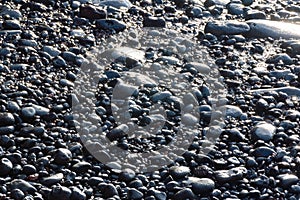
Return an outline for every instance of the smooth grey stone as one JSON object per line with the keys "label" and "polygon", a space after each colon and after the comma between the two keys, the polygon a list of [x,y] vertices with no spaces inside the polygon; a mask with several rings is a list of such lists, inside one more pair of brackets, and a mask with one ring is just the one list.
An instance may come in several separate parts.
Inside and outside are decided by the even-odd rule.
{"label": "smooth grey stone", "polygon": [[208,22],[205,27],[205,30],[203,30],[207,33],[211,33],[215,35],[239,35],[250,31],[250,27],[247,23],[243,22],[233,21],[214,21],[212,22]]}
{"label": "smooth grey stone", "polygon": [[67,64],[63,58],[59,56],[57,56],[53,61],[53,65],[56,67],[66,67],[67,65]]}
{"label": "smooth grey stone", "polygon": [[25,196],[24,192],[22,190],[18,189],[13,189],[11,192],[10,196],[15,200],[23,200]]}
{"label": "smooth grey stone", "polygon": [[62,186],[54,186],[51,191],[51,192],[48,197],[48,200],[72,200],[70,199],[72,192],[69,188]]}
{"label": "smooth grey stone", "polygon": [[42,52],[43,51],[49,54],[50,56],[55,57],[57,56],[62,52],[60,51],[54,47],[50,46],[45,46],[42,48]]}
{"label": "smooth grey stone", "polygon": [[282,42],[284,43],[280,46],[283,48],[287,49],[287,53],[293,56],[298,55],[300,55],[300,41],[298,40],[288,40],[290,41]]}
{"label": "smooth grey stone", "polygon": [[138,200],[143,198],[144,194],[143,196],[143,193],[134,188],[130,188],[127,193],[128,200],[129,199]]}
{"label": "smooth grey stone", "polygon": [[2,25],[3,29],[8,30],[20,30],[21,28],[20,22],[17,20],[7,20],[5,21],[4,21]]}
{"label": "smooth grey stone", "polygon": [[116,140],[124,136],[129,129],[127,125],[126,124],[122,124],[117,127],[113,129],[108,133],[107,132],[106,136],[110,141],[112,141]]}
{"label": "smooth grey stone", "polygon": [[241,109],[239,107],[231,105],[225,105],[224,107],[223,105],[221,109],[225,107],[226,109],[225,113],[227,117],[239,118],[243,113]]}
{"label": "smooth grey stone", "polygon": [[103,0],[99,2],[99,5],[105,6],[109,6],[117,8],[128,8],[128,9],[132,7],[132,3],[128,0]]}
{"label": "smooth grey stone", "polygon": [[13,101],[8,101],[7,104],[7,110],[10,112],[16,112],[20,110],[20,108],[17,102]]}
{"label": "smooth grey stone", "polygon": [[299,29],[300,31],[300,25],[284,22],[275,21],[267,20],[262,20],[258,19],[256,20],[252,20],[246,21],[250,28],[250,31],[244,33],[244,36],[248,37],[261,38],[265,38],[270,37],[276,39],[282,38],[285,39],[300,39],[300,34]]}
{"label": "smooth grey stone", "polygon": [[209,74],[209,73],[211,70],[211,68],[207,65],[203,63],[191,62],[192,63],[188,63],[183,67],[188,69],[190,68],[194,68],[200,73],[205,74]]}
{"label": "smooth grey stone", "polygon": [[74,187],[69,188],[73,191],[72,192],[70,199],[73,200],[85,200],[87,197],[85,193],[78,188],[73,186]]}
{"label": "smooth grey stone", "polygon": [[91,170],[91,164],[87,162],[83,161],[81,162],[79,162],[75,164],[72,166],[72,170],[77,173],[82,173],[87,172],[90,168]]}
{"label": "smooth grey stone", "polygon": [[252,5],[254,1],[255,0],[242,0],[243,5],[248,6]]}
{"label": "smooth grey stone", "polygon": [[38,44],[35,40],[21,39],[20,41],[19,39],[19,44],[25,46],[29,46],[34,47],[38,46]]}
{"label": "smooth grey stone", "polygon": [[229,3],[228,5],[227,3],[227,7],[226,5],[229,14],[234,15],[243,15],[244,13],[244,5],[237,3]]}
{"label": "smooth grey stone", "polygon": [[278,63],[281,61],[285,64],[288,65],[295,63],[294,62],[292,58],[288,55],[284,53],[280,53],[282,54],[277,54],[273,56],[270,58],[268,58],[266,62],[269,63],[277,64]]}
{"label": "smooth grey stone", "polygon": [[193,192],[198,195],[199,194],[205,195],[209,195],[215,188],[215,183],[212,179],[208,178],[202,178],[190,177],[188,181],[191,183]]}
{"label": "smooth grey stone", "polygon": [[118,195],[118,192],[116,188],[113,184],[109,183],[110,184],[104,183],[100,183],[98,186],[98,187],[100,190],[104,198],[109,198],[115,196],[113,195]]}
{"label": "smooth grey stone", "polygon": [[27,64],[14,64],[10,66],[10,70],[23,71],[27,70],[30,66]]}
{"label": "smooth grey stone", "polygon": [[0,30],[0,35],[17,35],[22,33],[22,31],[20,30]]}
{"label": "smooth grey stone", "polygon": [[246,172],[247,172],[247,169],[244,167],[237,167],[227,170],[219,170],[215,171],[215,177],[217,181],[222,182],[229,182],[239,180],[241,180]]}
{"label": "smooth grey stone", "polygon": [[50,111],[51,110],[45,107],[33,104],[32,106],[35,110],[37,115],[41,116],[45,116],[45,115],[49,114]]}
{"label": "smooth grey stone", "polygon": [[15,123],[15,119],[13,115],[11,113],[3,112],[4,113],[0,113],[0,127],[4,126],[8,126],[16,124]]}
{"label": "smooth grey stone", "polygon": [[291,186],[292,185],[297,184],[299,182],[299,178],[296,175],[292,174],[282,174],[278,176],[278,178],[280,181],[280,186],[284,187],[282,188],[287,188]]}
{"label": "smooth grey stone", "polygon": [[255,127],[251,130],[252,136],[253,138],[257,140],[262,140],[266,142],[271,141],[276,132],[276,127],[269,123],[263,122],[261,122],[254,126]]}
{"label": "smooth grey stone", "polygon": [[55,163],[59,165],[64,165],[69,163],[70,160],[71,162],[72,157],[72,153],[67,149],[63,148],[59,148],[58,151],[57,149],[54,155],[54,163]]}
{"label": "smooth grey stone", "polygon": [[100,20],[96,20],[96,26],[98,29],[107,30],[116,30],[114,31],[119,32],[125,30],[127,26],[126,25],[124,22],[114,19],[98,19]]}
{"label": "smooth grey stone", "polygon": [[22,117],[24,117],[26,119],[31,119],[35,116],[36,112],[36,110],[32,107],[24,107],[23,109],[22,107],[21,113]]}
{"label": "smooth grey stone", "polygon": [[196,196],[190,188],[187,188],[183,189],[179,191],[174,195],[173,199],[179,199],[177,200],[182,199],[195,199],[196,197]]}
{"label": "smooth grey stone", "polygon": [[143,22],[144,27],[164,27],[166,26],[166,22],[164,18],[160,17],[156,17],[151,16],[147,17],[146,17]]}
{"label": "smooth grey stone", "polygon": [[64,176],[62,173],[58,173],[53,175],[52,175],[49,177],[45,177],[41,178],[40,183],[46,186],[50,186],[55,185],[55,184],[60,183]]}
{"label": "smooth grey stone", "polygon": [[1,126],[0,129],[0,135],[8,135],[14,133],[14,126]]}
{"label": "smooth grey stone", "polygon": [[266,19],[266,14],[262,11],[252,10],[250,10],[246,12],[245,17],[246,20],[257,19]]}
{"label": "smooth grey stone", "polygon": [[273,154],[275,154],[275,151],[272,149],[266,146],[261,146],[257,148],[253,151],[253,155],[257,157],[268,157]]}
{"label": "smooth grey stone", "polygon": [[286,70],[278,70],[270,71],[269,74],[270,77],[274,77],[278,79],[284,78],[290,74],[292,72],[288,69]]}
{"label": "smooth grey stone", "polygon": [[11,9],[7,7],[3,6],[4,7],[0,8],[0,15],[2,16],[7,15],[11,17],[12,18],[21,18],[22,16],[21,12],[18,10]]}
{"label": "smooth grey stone", "polygon": [[33,193],[37,192],[37,190],[33,185],[26,181],[21,179],[16,179],[12,181],[10,186],[11,190],[16,189],[20,189],[22,192],[27,193],[33,194]]}
{"label": "smooth grey stone", "polygon": [[260,94],[262,93],[273,92],[273,91],[278,93],[279,92],[285,93],[286,94],[290,96],[296,96],[300,97],[300,89],[299,89],[295,87],[280,87],[278,88],[262,89],[250,90],[251,93],[256,93]]}
{"label": "smooth grey stone", "polygon": [[208,8],[209,7],[217,5],[221,5],[224,6],[228,4],[229,2],[230,4],[230,0],[207,0],[204,2],[204,6]]}
{"label": "smooth grey stone", "polygon": [[0,161],[0,176],[5,176],[9,175],[9,174],[11,171],[13,167],[13,166],[12,162],[8,159],[6,158],[2,158]]}
{"label": "smooth grey stone", "polygon": [[86,4],[80,7],[80,16],[84,18],[93,20],[98,19],[105,19],[107,16],[106,10],[104,8]]}
{"label": "smooth grey stone", "polygon": [[176,180],[181,179],[187,176],[190,172],[190,171],[189,167],[183,166],[172,166],[169,170],[170,175]]}

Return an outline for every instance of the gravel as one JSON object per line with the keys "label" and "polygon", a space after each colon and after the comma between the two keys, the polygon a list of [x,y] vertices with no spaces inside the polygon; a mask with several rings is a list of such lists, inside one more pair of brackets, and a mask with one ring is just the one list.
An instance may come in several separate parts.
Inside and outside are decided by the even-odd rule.
{"label": "gravel", "polygon": [[[191,1],[183,0],[166,1],[92,0],[62,1],[48,0],[23,1],[2,1],[0,8],[0,146],[0,199],[38,199],[59,200],[114,199],[300,199],[300,186],[299,130],[300,62],[299,21],[300,5],[298,1],[265,1],[243,0],[239,1],[219,0]],[[178,157],[169,165],[149,173],[136,172],[130,164],[123,169],[115,156],[102,150],[96,153],[112,162],[106,165],[98,161],[84,145],[83,141],[88,140],[76,131],[79,116],[71,112],[75,105],[85,110],[87,105],[79,105],[84,97],[74,94],[75,82],[80,76],[80,69],[96,72],[100,69],[104,71],[98,78],[100,88],[94,115],[86,115],[83,132],[88,137],[98,130],[92,123],[102,123],[103,135],[123,149],[134,152],[146,151],[163,146],[174,140],[180,121],[189,126],[197,124],[195,137],[185,153]],[[118,85],[120,92],[114,96],[119,100],[129,96],[129,112],[134,122],[145,129],[134,136],[130,135],[132,124],[116,123],[113,113],[118,106],[110,106],[112,91],[117,79],[125,73],[140,85],[144,84],[144,88],[135,88],[124,82]],[[107,66],[95,65],[82,66],[89,54],[109,40],[109,36],[114,36],[117,41],[122,40],[116,34],[129,32],[131,39],[126,48],[117,48],[112,51],[116,61]],[[168,78],[163,72],[166,66],[173,68],[167,75],[177,72],[190,79],[195,87],[193,93],[184,97],[182,101],[186,106],[181,110],[175,87],[168,90],[141,72],[149,70],[157,72],[158,79],[164,81]],[[210,87],[212,83],[202,77],[218,70],[227,92],[220,104],[221,109],[227,117],[220,123],[213,119],[222,113],[215,112],[215,99],[211,98],[216,91]],[[191,43],[196,43],[201,50],[205,50],[217,67],[205,64],[202,59],[192,60],[193,55],[187,55]],[[151,29],[153,47],[147,48],[136,40],[135,36],[141,34],[143,28]],[[146,130],[146,125],[163,119],[167,120],[162,131],[145,139],[149,134]],[[172,30],[168,36],[174,49],[164,48],[162,42],[154,38],[163,32],[160,28]],[[166,116],[150,116],[150,106],[159,102],[166,110]],[[200,119],[187,113],[179,112],[193,109],[193,105],[199,105]],[[180,43],[175,39],[183,34],[192,37],[191,41],[185,40]],[[84,96],[93,99],[94,94],[86,92]],[[219,132],[217,141],[213,144],[212,137]],[[146,66],[145,70],[132,70],[139,66]],[[161,163],[153,158],[153,166]],[[215,129],[209,130],[209,125],[215,125]],[[182,92],[185,85],[180,85]],[[175,49],[180,53],[173,53]]]}

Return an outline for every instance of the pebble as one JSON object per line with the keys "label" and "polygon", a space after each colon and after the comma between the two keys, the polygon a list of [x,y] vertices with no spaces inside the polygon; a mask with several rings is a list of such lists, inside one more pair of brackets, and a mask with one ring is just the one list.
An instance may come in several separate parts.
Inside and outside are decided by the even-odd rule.
{"label": "pebble", "polygon": [[19,21],[17,20],[5,20],[2,25],[5,30],[21,30],[21,26]]}
{"label": "pebble", "polygon": [[274,134],[275,136],[276,131],[276,127],[269,123],[264,122],[260,122],[256,126],[255,125],[251,131],[252,137],[257,140],[262,140],[266,142],[267,142],[273,139]]}
{"label": "pebble", "polygon": [[261,94],[259,93],[274,92],[278,92],[276,93],[280,92],[284,93],[290,96],[295,96],[299,97],[300,95],[300,89],[293,87],[279,87],[279,88],[263,89],[251,90],[252,93],[256,93]]}
{"label": "pebble", "polygon": [[81,17],[93,20],[98,19],[105,19],[107,16],[106,10],[100,7],[97,7],[93,5],[89,5],[87,4],[80,7],[80,15]]}
{"label": "pebble", "polygon": [[54,155],[54,163],[55,163],[59,165],[65,165],[69,163],[69,162],[72,158],[72,153],[67,149],[63,148],[59,148],[58,151],[57,149]]}
{"label": "pebble", "polygon": [[19,18],[23,17],[22,16],[21,12],[18,10],[11,9],[6,7],[7,8],[2,8],[0,12],[0,15],[3,16],[7,15],[11,17],[12,18],[17,18],[15,19]]}
{"label": "pebble", "polygon": [[164,18],[160,17],[154,17],[150,16],[145,18],[144,19],[143,23],[144,27],[162,27],[162,28],[166,26],[166,22]]}
{"label": "pebble", "polygon": [[187,188],[183,189],[179,191],[174,195],[173,199],[195,199],[196,196],[190,188]]}
{"label": "pebble", "polygon": [[87,197],[85,193],[77,187],[71,187],[70,190],[71,188],[72,192],[70,199],[73,200],[85,200]]}
{"label": "pebble", "polygon": [[254,149],[253,154],[254,156],[259,157],[268,157],[276,153],[275,152],[275,151],[269,147],[265,146],[261,146],[259,147]]}
{"label": "pebble", "polygon": [[91,170],[91,164],[87,162],[83,161],[81,162],[79,162],[73,165],[72,168],[74,172],[78,173],[82,173],[87,172],[90,168]]}
{"label": "pebble", "polygon": [[9,175],[9,174],[11,171],[13,167],[13,165],[10,160],[6,158],[2,158],[0,162],[0,176],[5,176]]}
{"label": "pebble", "polygon": [[113,184],[100,183],[98,186],[98,187],[100,190],[103,197],[104,198],[109,198],[115,196],[113,195],[118,195],[118,192],[116,188]]}
{"label": "pebble", "polygon": [[61,173],[56,173],[58,174],[55,174],[51,176],[47,177],[43,177],[40,181],[43,185],[47,186],[51,186],[61,182],[64,177],[65,176]]}
{"label": "pebble", "polygon": [[290,65],[294,63],[293,59],[288,55],[284,53],[282,54],[277,54],[269,58],[268,58],[266,62],[269,63],[278,64],[281,60],[284,64],[289,65]]}
{"label": "pebble", "polygon": [[247,169],[244,167],[238,167],[227,170],[219,170],[215,171],[215,177],[217,181],[222,183],[224,182],[226,182],[231,183],[229,182],[234,181],[241,180],[246,172],[247,172]]}
{"label": "pebble", "polygon": [[243,5],[239,3],[236,3],[232,2],[228,4],[227,3],[227,7],[226,5],[229,14],[234,15],[243,15],[244,13],[244,5]]}
{"label": "pebble", "polygon": [[208,178],[198,178],[192,177],[194,178],[189,178],[190,181],[192,185],[192,189],[195,194],[198,195],[208,196],[215,188],[215,184],[213,180]]}
{"label": "pebble", "polygon": [[172,177],[176,180],[185,178],[190,172],[190,171],[189,167],[181,166],[175,166],[171,167],[169,172]]}
{"label": "pebble", "polygon": [[0,127],[13,125],[15,124],[15,120],[14,116],[10,113],[2,112],[4,113],[0,113]]}
{"label": "pebble", "polygon": [[24,199],[25,195],[23,191],[19,189],[13,189],[11,192],[10,196],[15,200],[20,200]]}
{"label": "pebble", "polygon": [[37,192],[37,190],[33,185],[26,181],[21,179],[16,179],[12,181],[10,187],[11,190],[18,189],[20,189],[22,192],[27,193],[33,194],[33,193]]}
{"label": "pebble", "polygon": [[219,21],[214,21],[212,22],[208,22],[205,27],[205,30],[203,30],[207,33],[211,33],[218,36],[219,35],[239,35],[247,32],[250,31],[250,27],[247,23],[243,22],[233,21],[227,21],[223,22]]}
{"label": "pebble", "polygon": [[129,188],[127,195],[128,199],[138,200],[143,198],[143,196],[144,196],[142,192],[138,191],[137,189],[131,188],[130,190]]}
{"label": "pebble", "polygon": [[297,184],[299,182],[299,178],[295,175],[291,174],[282,174],[278,176],[278,177],[280,181],[281,186],[284,188],[288,188],[293,185]]}
{"label": "pebble", "polygon": [[36,112],[36,110],[32,107],[25,107],[21,109],[21,113],[22,117],[26,120],[27,119],[31,119],[35,116]]}
{"label": "pebble", "polygon": [[98,29],[107,30],[116,30],[114,31],[119,32],[125,30],[127,26],[126,25],[124,22],[119,21],[115,19],[98,19],[100,20],[96,20],[96,26]]}
{"label": "pebble", "polygon": [[118,8],[126,8],[128,9],[132,7],[132,3],[128,0],[103,0],[99,2],[99,5],[106,6],[108,6]]}
{"label": "pebble", "polygon": [[54,186],[51,191],[49,195],[48,194],[48,199],[51,200],[72,200],[70,199],[72,192],[69,188],[68,188],[64,186]]}
{"label": "pebble", "polygon": [[108,133],[106,135],[107,138],[111,141],[117,140],[118,139],[124,136],[125,136],[126,133],[129,129],[127,125],[125,124],[121,124],[121,125],[113,129]]}
{"label": "pebble", "polygon": [[300,30],[300,25],[284,22],[266,20],[262,20],[258,19],[256,20],[252,20],[246,21],[250,28],[250,31],[244,33],[245,37],[264,38],[270,37],[276,39],[282,38],[285,39],[299,39],[300,37],[300,33],[296,30]]}
{"label": "pebble", "polygon": [[226,110],[226,116],[228,117],[239,118],[243,113],[241,109],[239,107],[231,105],[227,105],[225,106]]}

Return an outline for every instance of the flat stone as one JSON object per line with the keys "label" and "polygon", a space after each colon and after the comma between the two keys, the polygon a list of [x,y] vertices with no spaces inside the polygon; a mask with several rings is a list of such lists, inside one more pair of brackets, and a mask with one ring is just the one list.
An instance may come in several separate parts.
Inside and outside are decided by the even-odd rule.
{"label": "flat stone", "polygon": [[97,1],[99,0],[93,0],[93,2],[97,3],[99,2],[99,5],[106,6],[108,6],[118,8],[126,8],[128,9],[132,7],[132,3],[128,0],[105,0]]}
{"label": "flat stone", "polygon": [[248,170],[244,167],[237,167],[227,170],[219,170],[215,171],[215,177],[218,182],[229,182],[233,181],[240,180],[244,177],[243,176],[247,171]]}
{"label": "flat stone", "polygon": [[241,109],[239,107],[231,105],[225,105],[224,107],[226,108],[226,112],[225,112],[227,117],[239,118],[243,113]]}
{"label": "flat stone", "polygon": [[13,125],[15,124],[15,120],[13,115],[11,113],[7,113],[3,112],[4,113],[0,113],[0,127],[4,126],[8,126]]}
{"label": "flat stone", "polygon": [[156,17],[148,16],[150,17],[146,17],[143,22],[144,27],[164,27],[166,26],[166,22],[164,18],[160,17]]}
{"label": "flat stone", "polygon": [[26,181],[21,179],[16,179],[12,181],[10,186],[11,190],[15,189],[19,189],[25,193],[29,193],[33,194],[33,193],[37,192],[37,190],[33,185]]}
{"label": "flat stone", "polygon": [[287,188],[290,187],[290,186],[298,183],[299,179],[296,175],[290,174],[282,174],[278,176],[278,177],[280,181],[280,183],[283,188]]}
{"label": "flat stone", "polygon": [[98,19],[100,20],[96,20],[96,26],[98,29],[107,30],[116,30],[114,31],[119,32],[125,30],[127,26],[126,25],[124,22],[114,19]]}
{"label": "flat stone", "polygon": [[205,27],[205,30],[203,30],[207,33],[211,33],[215,35],[239,35],[250,31],[250,27],[247,23],[243,22],[233,21],[222,21],[224,22],[218,21],[214,21],[212,22],[208,22]]}
{"label": "flat stone", "polygon": [[279,92],[285,93],[290,96],[296,96],[300,97],[300,89],[299,89],[295,87],[281,87],[279,88],[275,88],[265,89],[249,90],[253,93],[257,93],[259,94],[263,93],[272,92],[274,91],[278,93]]}
{"label": "flat stone", "polygon": [[193,192],[198,195],[198,194],[207,195],[211,193],[214,189],[215,187],[215,183],[212,179],[206,178],[201,178],[191,177],[187,180],[191,183]]}
{"label": "flat stone", "polygon": [[257,157],[269,157],[271,155],[275,154],[275,151],[272,149],[266,146],[261,146],[257,148],[253,151],[253,155]]}
{"label": "flat stone", "polygon": [[41,184],[45,185],[46,186],[51,186],[61,182],[61,181],[63,178],[64,177],[62,173],[57,173],[59,174],[55,174],[49,177],[44,177],[40,180]]}
{"label": "flat stone", "polygon": [[299,29],[300,31],[300,25],[296,24],[278,21],[264,20],[256,19],[258,20],[252,20],[246,21],[250,28],[250,31],[244,33],[244,36],[248,37],[261,38],[265,38],[270,37],[276,39],[282,38],[285,39],[300,39],[300,34]]}
{"label": "flat stone", "polygon": [[190,172],[190,171],[189,167],[181,166],[174,166],[170,168],[169,172],[172,177],[176,180],[181,179],[187,176]]}
{"label": "flat stone", "polygon": [[2,25],[3,27],[3,29],[10,30],[20,30],[21,28],[20,22],[17,20],[8,20],[4,21]]}
{"label": "flat stone", "polygon": [[103,8],[92,5],[84,5],[80,7],[80,16],[84,18],[93,20],[96,19],[105,19],[107,15],[106,10]]}

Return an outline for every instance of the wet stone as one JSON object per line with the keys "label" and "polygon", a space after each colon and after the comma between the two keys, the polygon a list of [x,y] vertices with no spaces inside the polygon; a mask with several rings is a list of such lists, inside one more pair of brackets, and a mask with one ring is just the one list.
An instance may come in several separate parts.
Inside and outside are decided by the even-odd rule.
{"label": "wet stone", "polygon": [[5,176],[9,175],[9,174],[11,171],[13,167],[13,165],[10,160],[6,158],[2,158],[0,161],[0,176]]}
{"label": "wet stone", "polygon": [[269,147],[266,146],[262,146],[257,148],[253,151],[253,155],[257,157],[268,157],[276,153],[275,152],[275,151]]}
{"label": "wet stone", "polygon": [[62,148],[58,149],[55,153],[54,158],[54,163],[61,165],[62,165],[69,164],[67,163],[71,160],[72,156],[72,153],[67,149]]}
{"label": "wet stone", "polygon": [[72,192],[69,188],[62,186],[54,186],[51,191],[48,197],[49,200],[72,200],[70,199]]}
{"label": "wet stone", "polygon": [[11,187],[10,185],[11,190],[16,189],[20,189],[22,192],[27,193],[31,193],[31,194],[37,191],[37,189],[32,185],[28,182],[24,180],[20,179],[16,179],[11,182]]}
{"label": "wet stone", "polygon": [[143,22],[144,27],[164,27],[166,26],[166,22],[164,18],[158,17],[146,17]]}
{"label": "wet stone", "polygon": [[8,20],[4,21],[2,25],[3,27],[3,29],[8,30],[21,30],[21,26],[19,21],[17,20]]}
{"label": "wet stone", "polygon": [[96,26],[98,29],[107,30],[113,30],[117,32],[119,32],[125,30],[127,26],[126,25],[124,22],[119,21],[115,19],[99,19],[101,20],[96,20]]}
{"label": "wet stone", "polygon": [[273,137],[276,132],[276,127],[271,124],[265,122],[261,122],[257,124],[251,131],[253,139],[260,140],[262,140],[266,142],[271,141]]}
{"label": "wet stone", "polygon": [[188,167],[182,166],[174,166],[170,168],[170,175],[176,180],[184,178],[190,173],[190,169]]}
{"label": "wet stone", "polygon": [[0,127],[3,126],[8,126],[13,125],[15,124],[15,120],[14,116],[10,113],[0,113]]}
{"label": "wet stone", "polygon": [[248,32],[250,29],[249,25],[247,23],[243,22],[233,21],[222,22],[216,21],[212,21],[214,22],[208,22],[205,27],[205,30],[203,30],[207,33],[211,33],[215,35],[239,35]]}
{"label": "wet stone", "polygon": [[195,194],[200,194],[204,196],[208,195],[214,190],[215,186],[215,184],[213,180],[208,178],[194,178],[196,177],[192,178],[191,177],[190,181],[192,185],[192,189]]}
{"label": "wet stone", "polygon": [[51,186],[56,184],[57,183],[61,182],[61,181],[63,178],[64,177],[62,173],[57,173],[59,174],[55,174],[49,177],[43,177],[40,182],[44,185],[47,186]]}
{"label": "wet stone", "polygon": [[100,7],[97,7],[93,5],[84,5],[80,7],[80,15],[81,17],[93,20],[98,19],[105,19],[107,14],[105,9]]}

